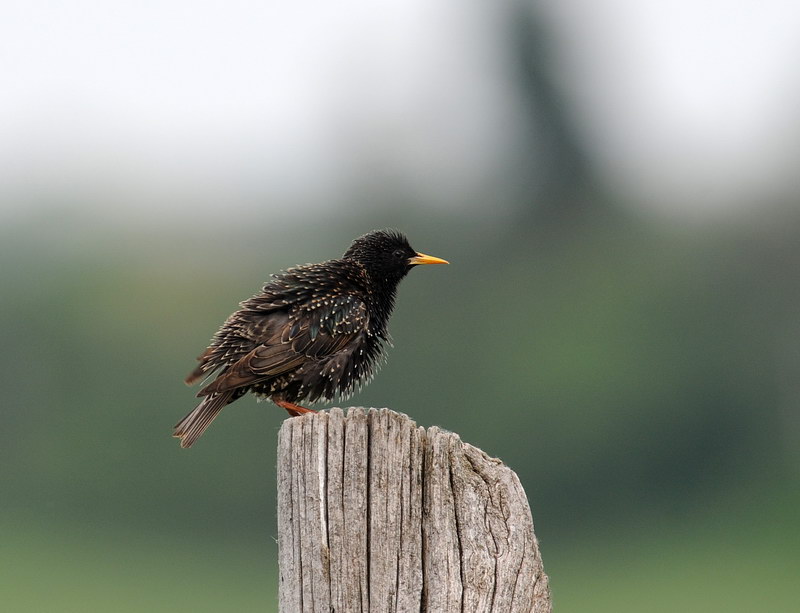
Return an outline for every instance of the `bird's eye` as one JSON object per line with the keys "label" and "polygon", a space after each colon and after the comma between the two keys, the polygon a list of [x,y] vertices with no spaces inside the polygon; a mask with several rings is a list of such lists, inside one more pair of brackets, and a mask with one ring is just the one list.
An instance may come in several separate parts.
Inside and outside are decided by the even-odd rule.
{"label": "bird's eye", "polygon": [[403,250],[398,249],[393,252],[393,257],[398,260],[404,259],[405,258],[405,254]]}

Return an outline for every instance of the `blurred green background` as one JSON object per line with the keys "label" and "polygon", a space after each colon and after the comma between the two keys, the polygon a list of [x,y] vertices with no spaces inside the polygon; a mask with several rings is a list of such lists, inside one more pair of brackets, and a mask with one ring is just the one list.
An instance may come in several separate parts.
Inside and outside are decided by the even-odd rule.
{"label": "blurred green background", "polygon": [[[408,74],[431,73],[417,80],[401,75],[384,45],[336,22],[341,37],[324,37],[326,19],[278,11],[293,40],[311,32],[312,59],[246,44],[236,53],[286,68],[256,94],[260,106],[236,124],[236,105],[249,96],[246,70],[205,61],[224,45],[212,37],[187,42],[202,58],[176,67],[197,74],[210,94],[217,80],[239,78],[230,113],[215,114],[218,102],[183,106],[168,96],[204,97],[178,76],[162,92],[153,63],[129,78],[149,104],[115,110],[111,86],[85,89],[59,80],[31,112],[25,92],[41,93],[58,52],[42,46],[41,81],[15,77],[29,88],[0,109],[0,124],[18,127],[1,151],[0,255],[3,411],[0,433],[0,594],[8,611],[277,611],[274,447],[285,412],[247,397],[226,411],[195,447],[183,451],[170,435],[172,425],[194,406],[193,392],[181,382],[221,321],[278,269],[339,256],[355,236],[381,226],[403,229],[416,249],[447,258],[452,266],[416,270],[403,282],[391,328],[396,345],[375,382],[348,403],[404,411],[424,426],[441,425],[504,461],[518,473],[529,497],[557,611],[789,611],[797,605],[800,495],[800,322],[800,191],[793,172],[772,172],[776,164],[797,169],[797,105],[764,128],[763,112],[787,90],[780,77],[750,109],[762,140],[735,132],[744,116],[725,114],[727,89],[691,81],[696,96],[720,102],[689,116],[665,116],[661,129],[686,139],[672,156],[640,154],[637,126],[585,111],[607,90],[627,99],[647,80],[602,53],[604,24],[618,34],[618,48],[647,57],[624,33],[648,33],[645,21],[615,21],[606,2],[591,13],[555,9],[556,4],[447,7],[434,15],[413,2],[408,22],[393,23],[398,7],[372,19],[390,33]],[[188,30],[236,34],[267,17],[235,2],[228,22],[204,5]],[[186,52],[177,43],[185,15],[176,9],[162,22],[163,61]],[[68,15],[67,32],[112,23],[99,4]],[[328,76],[316,111],[308,109],[286,75],[318,84],[319,73]],[[703,117],[739,136],[703,150]],[[748,49],[711,36],[693,50],[770,51],[754,37]],[[126,56],[111,36],[72,54]],[[290,106],[300,123],[314,117],[307,133],[276,129]],[[137,22],[118,26],[140,45],[158,35]],[[687,92],[657,87],[655,110],[669,108]],[[143,141],[120,129],[104,140],[105,126],[151,126]],[[17,12],[18,24],[47,24],[52,14]],[[66,61],[86,83],[105,83],[103,71],[83,73]],[[302,140],[322,131],[330,137],[319,151]],[[373,53],[378,83],[358,71]],[[750,175],[719,151],[746,148],[740,160]],[[671,37],[659,30],[669,49],[695,39]],[[773,57],[776,67],[796,62],[796,55]],[[332,49],[340,54],[330,66],[322,61]],[[605,136],[633,146],[614,149]]]}

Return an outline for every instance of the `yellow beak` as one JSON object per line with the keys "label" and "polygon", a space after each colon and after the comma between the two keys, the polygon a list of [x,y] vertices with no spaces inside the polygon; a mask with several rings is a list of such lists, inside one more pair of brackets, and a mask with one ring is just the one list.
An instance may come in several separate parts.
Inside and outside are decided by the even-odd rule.
{"label": "yellow beak", "polygon": [[443,259],[436,257],[420,253],[416,253],[416,255],[408,259],[408,263],[412,265],[433,264],[449,264],[449,262]]}

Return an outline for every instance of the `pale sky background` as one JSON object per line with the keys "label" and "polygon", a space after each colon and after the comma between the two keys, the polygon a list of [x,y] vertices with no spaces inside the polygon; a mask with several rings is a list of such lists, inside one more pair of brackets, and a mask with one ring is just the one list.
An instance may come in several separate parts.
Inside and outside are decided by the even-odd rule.
{"label": "pale sky background", "polygon": [[[114,218],[160,215],[214,219],[221,209],[269,206],[289,215],[340,205],[373,168],[382,168],[373,181],[392,180],[425,203],[453,207],[480,192],[488,196],[518,143],[523,113],[505,40],[511,3],[470,0],[409,0],[309,2],[77,1],[22,2],[5,0],[0,5],[0,221],[50,207],[57,201]],[[789,0],[671,0],[544,0],[538,4],[559,66],[558,83],[601,179],[635,204],[678,213],[721,212],[750,207],[799,189],[800,135],[800,3]]]}

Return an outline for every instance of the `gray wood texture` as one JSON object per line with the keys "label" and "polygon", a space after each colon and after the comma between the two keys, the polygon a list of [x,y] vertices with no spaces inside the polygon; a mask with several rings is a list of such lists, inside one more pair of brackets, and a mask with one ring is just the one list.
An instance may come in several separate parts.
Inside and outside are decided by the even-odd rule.
{"label": "gray wood texture", "polygon": [[406,416],[386,409],[350,408],[346,416],[340,408],[286,420],[280,430],[278,452],[279,609],[281,613],[384,613],[423,612],[550,613],[551,601],[528,502],[517,475],[499,460],[460,440],[458,435],[433,427],[426,431]]}

